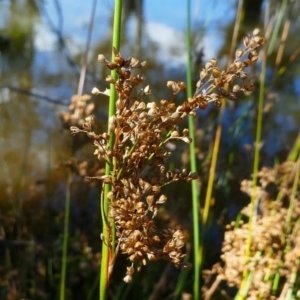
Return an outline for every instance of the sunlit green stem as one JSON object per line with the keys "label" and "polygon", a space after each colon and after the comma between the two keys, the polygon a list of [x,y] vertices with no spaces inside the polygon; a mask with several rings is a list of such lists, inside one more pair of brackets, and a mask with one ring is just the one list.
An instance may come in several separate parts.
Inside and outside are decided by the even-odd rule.
{"label": "sunlit green stem", "polygon": [[[191,183],[192,191],[193,222],[193,231],[194,253],[194,292],[194,299],[199,299],[200,284],[201,254],[199,254],[200,249],[199,244],[200,244],[199,219],[199,210],[198,195],[199,197],[197,181],[193,180]],[[191,49],[191,7],[190,0],[187,0],[187,22],[186,39],[187,61],[187,95],[190,99],[192,96],[192,72]],[[194,118],[190,115],[188,121],[189,130],[189,134],[192,141],[190,144],[190,165],[192,173],[197,171],[195,149],[195,131]]]}
{"label": "sunlit green stem", "polygon": [[[99,294],[100,300],[105,300],[107,297],[107,290],[109,282],[109,278],[112,271],[114,258],[115,238],[114,225],[112,221],[110,220],[107,221],[109,202],[107,195],[111,188],[109,184],[104,186],[104,190],[100,199],[101,203],[100,204],[102,208],[102,214],[105,218],[103,220],[103,225],[102,256],[100,268],[100,287]],[[118,50],[120,49],[121,24],[122,0],[116,0],[115,3],[114,15],[113,34],[113,41],[112,46]],[[117,95],[113,85],[111,83],[110,89],[109,112],[108,111],[109,118],[115,114],[116,108],[115,103],[116,105]],[[113,149],[115,137],[112,133],[110,136],[109,145],[110,149]],[[106,164],[105,172],[106,176],[111,174],[111,168],[110,164]],[[116,70],[112,70],[111,75],[116,81],[117,75]],[[112,52],[112,61],[114,58],[114,52]]]}

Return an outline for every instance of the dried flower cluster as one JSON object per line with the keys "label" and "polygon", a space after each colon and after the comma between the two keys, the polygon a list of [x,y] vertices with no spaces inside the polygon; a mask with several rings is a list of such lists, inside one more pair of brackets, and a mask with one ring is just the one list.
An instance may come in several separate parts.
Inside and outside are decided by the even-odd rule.
{"label": "dried flower cluster", "polygon": [[[92,118],[92,114],[95,109],[95,104],[91,100],[91,96],[86,94],[82,95],[72,95],[71,102],[68,108],[68,111],[60,111],[59,114],[63,127],[68,129],[72,126],[82,127],[85,122],[85,118]],[[85,160],[72,158],[71,160],[63,162],[62,165],[67,167],[71,170],[73,174],[80,175],[78,179],[82,180],[89,172],[89,175],[98,176],[99,174],[103,174],[104,170],[100,168],[99,163],[92,161]],[[78,135],[73,137],[72,142],[72,147],[74,151],[78,150],[80,148],[84,145],[89,142],[88,137],[82,135]]]}
{"label": "dried flower cluster", "polygon": [[[182,170],[168,171],[165,166],[170,155],[165,146],[170,142],[180,140],[187,143],[191,142],[188,129],[183,129],[180,134],[178,126],[186,115],[195,113],[197,108],[205,109],[209,101],[220,107],[220,98],[225,96],[229,99],[236,99],[235,92],[249,90],[249,86],[245,84],[241,86],[235,84],[231,92],[226,92],[224,86],[237,78],[243,81],[247,78],[244,68],[257,61],[257,49],[263,42],[256,31],[253,35],[244,39],[245,50],[238,50],[237,58],[228,71],[221,71],[217,66],[217,60],[211,60],[201,72],[195,95],[177,107],[173,102],[175,95],[185,91],[185,83],[170,81],[166,85],[173,90],[173,94],[169,100],[161,100],[159,104],[155,102],[147,103],[144,100],[151,91],[149,86],[139,90],[138,94],[134,95],[135,88],[144,83],[145,78],[141,75],[134,75],[134,69],[142,68],[146,66],[145,62],[140,63],[138,59],[134,58],[125,59],[115,48],[115,61],[108,61],[103,55],[99,55],[98,61],[106,64],[109,69],[117,70],[118,77],[116,81],[111,75],[107,76],[106,81],[114,86],[117,96],[115,115],[111,117],[108,133],[98,134],[93,131],[93,117],[86,117],[82,130],[76,126],[71,126],[71,133],[85,132],[87,136],[94,140],[95,154],[99,160],[105,162],[110,165],[112,172],[108,174],[93,178],[102,180],[104,184],[111,184],[111,190],[108,195],[109,202],[109,213],[108,217],[114,220],[116,231],[118,249],[127,254],[131,263],[124,281],[131,282],[135,265],[139,271],[146,263],[147,259],[152,261],[160,259],[164,259],[173,263],[178,267],[182,266],[184,239],[182,231],[170,229],[160,230],[155,226],[154,220],[160,206],[167,201],[167,197],[162,192],[162,188],[166,185],[181,180],[191,181],[198,178],[197,174]],[[92,93],[110,95],[110,90],[100,91],[95,87]],[[109,144],[112,135],[114,139],[113,147]],[[241,59],[244,54],[248,55],[245,61]],[[109,246],[111,241],[105,241]]]}
{"label": "dried flower cluster", "polygon": [[[257,197],[256,216],[252,229],[251,251],[250,260],[246,262],[245,254],[249,229],[249,224],[241,222],[238,226],[233,222],[227,229],[222,250],[223,253],[222,258],[225,266],[215,265],[212,272],[208,272],[207,282],[213,273],[218,274],[218,279],[226,280],[229,286],[233,286],[240,288],[245,268],[253,275],[249,289],[247,299],[277,299],[279,293],[286,293],[286,287],[292,287],[299,284],[299,279],[295,283],[295,275],[299,272],[300,254],[300,226],[299,222],[300,214],[300,186],[299,177],[297,178],[296,174],[300,167],[299,163],[287,162],[273,168],[263,168],[258,174],[260,178],[260,186],[255,189],[252,186],[252,181],[243,181],[242,186],[242,190],[246,192],[251,196]],[[275,184],[277,188],[276,199],[274,199],[267,189],[270,184]],[[250,204],[242,211],[247,217],[250,213]],[[276,276],[281,284],[274,289],[274,283]],[[297,186],[297,190],[296,195],[293,191],[294,182]],[[207,289],[206,294],[211,292]]]}
{"label": "dried flower cluster", "polygon": [[[252,35],[245,36],[243,42],[245,48],[236,50],[234,62],[230,65],[228,69],[221,71],[217,64],[217,59],[211,59],[200,72],[200,78],[196,86],[197,88],[193,98],[193,102],[197,103],[197,107],[204,109],[206,108],[209,102],[213,102],[215,106],[220,107],[222,103],[220,99],[225,98],[233,101],[237,100],[237,92],[243,91],[246,92],[251,92],[254,88],[253,84],[247,81],[248,76],[244,69],[254,64],[258,59],[258,54],[257,49],[264,44],[264,39],[259,36],[259,30],[255,29]],[[227,87],[228,83],[231,85],[229,89]]]}
{"label": "dried flower cluster", "polygon": [[81,96],[79,95],[73,95],[71,99],[71,102],[69,106],[69,111],[67,112],[63,111],[59,113],[59,115],[63,124],[65,128],[70,128],[70,126],[82,126],[84,122],[84,119],[92,114],[95,108],[94,103],[88,103],[92,96],[85,94]]}

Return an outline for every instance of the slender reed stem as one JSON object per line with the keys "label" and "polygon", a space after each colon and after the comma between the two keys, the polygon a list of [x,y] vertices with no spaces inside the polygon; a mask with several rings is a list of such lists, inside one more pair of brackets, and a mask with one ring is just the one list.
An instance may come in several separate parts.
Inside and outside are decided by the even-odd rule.
{"label": "slender reed stem", "polygon": [[289,161],[293,161],[294,162],[298,159],[300,152],[300,134],[299,134],[290,153],[287,160]]}
{"label": "slender reed stem", "polygon": [[[182,292],[184,288],[187,279],[188,273],[189,275],[189,270],[185,268],[182,268],[173,296],[173,300],[182,299]],[[186,247],[187,251],[187,255],[184,260],[186,262],[188,262],[190,258],[191,246],[191,244],[187,244]]]}
{"label": "slender reed stem", "polygon": [[[115,227],[109,219],[110,224],[107,223],[106,218],[108,216],[108,211],[109,201],[107,195],[110,190],[110,185],[105,184],[100,201],[100,207],[102,207],[102,216],[106,217],[103,219],[102,217],[103,225],[102,257],[100,268],[100,287],[99,294],[100,300],[105,300],[107,297],[107,291],[109,280],[109,275],[111,274],[113,266],[110,264],[110,260],[114,255],[110,246],[110,240],[112,236],[112,248],[114,249],[115,245],[114,244],[114,233],[109,232]],[[116,0],[115,3],[114,15],[113,34],[113,41],[112,46],[118,50],[120,49],[121,24],[122,0]],[[115,106],[117,95],[113,85],[111,83],[110,89],[109,112],[109,117],[115,114],[116,107]],[[110,149],[113,149],[115,136],[111,135],[110,137],[109,144]],[[105,172],[106,175],[110,175],[111,171],[111,166],[107,162]],[[116,70],[112,70],[111,75],[116,81],[117,75]],[[112,61],[114,58],[114,50],[112,53]]]}
{"label": "slender reed stem", "polygon": [[[262,133],[263,108],[264,104],[265,86],[266,62],[266,47],[263,47],[263,52],[262,67],[260,77],[260,88],[259,93],[258,112],[256,128],[256,135],[254,149],[253,175],[252,185],[254,190],[256,189],[258,176],[259,164],[260,152]],[[251,207],[249,219],[249,225],[247,241],[245,257],[247,262],[249,261],[251,253],[252,232],[255,212],[255,203],[257,199],[254,194],[251,197]],[[236,299],[243,299],[246,297],[247,291],[245,288],[247,279],[250,271],[245,268],[241,288],[238,295]]]}
{"label": "slender reed stem", "polygon": [[78,89],[77,93],[80,97],[82,95],[83,91],[87,66],[87,61],[88,55],[90,48],[92,33],[93,28],[94,24],[95,15],[97,3],[97,0],[93,0],[91,14],[88,31],[88,35],[86,43],[86,47],[82,60],[82,65],[81,69],[79,82],[78,85]]}
{"label": "slender reed stem", "polygon": [[66,190],[65,208],[64,227],[63,238],[62,259],[61,273],[60,288],[60,300],[64,300],[65,298],[66,277],[67,265],[67,258],[68,238],[69,223],[70,205],[71,190],[72,174],[70,169],[68,172],[68,176]]}
{"label": "slender reed stem", "polygon": [[[205,203],[203,213],[202,222],[204,226],[207,224],[212,193],[215,176],[217,161],[222,133],[222,121],[224,113],[225,107],[225,103],[223,103],[219,113],[218,125],[217,126],[214,144],[212,154],[211,164],[209,174],[207,190],[205,199]],[[228,66],[231,64],[234,51],[236,47],[237,39],[241,21],[242,17],[243,0],[239,0],[234,29],[229,59],[228,62]]]}
{"label": "slender reed stem", "polygon": [[269,55],[273,52],[279,32],[279,30],[283,20],[284,14],[286,10],[288,2],[288,0],[283,0],[279,11],[278,16],[276,19],[275,27],[274,28],[270,41],[267,53],[267,55]]}
{"label": "slender reed stem", "polygon": [[[192,193],[193,220],[193,231],[194,253],[194,299],[199,299],[200,285],[201,261],[200,250],[199,243],[200,245],[199,218],[199,206],[198,202],[199,194],[197,181],[193,180],[191,183]],[[188,98],[192,97],[192,72],[191,49],[191,4],[189,0],[187,2],[187,19],[186,40],[187,62],[187,96]],[[192,172],[196,172],[197,170],[195,150],[195,131],[194,118],[190,115],[188,121],[189,131],[189,135],[193,142],[189,144],[190,163],[190,167]]]}
{"label": "slender reed stem", "polygon": [[295,203],[297,200],[296,195],[299,182],[300,164],[300,159],[297,160],[295,167],[296,167],[295,174],[292,191],[291,199],[288,211],[287,218],[287,225],[288,229],[290,229],[291,225],[290,226],[292,219],[292,214],[294,209]]}

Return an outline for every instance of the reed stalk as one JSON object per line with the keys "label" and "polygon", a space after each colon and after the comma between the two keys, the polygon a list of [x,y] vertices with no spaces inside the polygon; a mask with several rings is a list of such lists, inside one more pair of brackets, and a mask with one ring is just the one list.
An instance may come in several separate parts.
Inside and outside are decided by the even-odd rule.
{"label": "reed stalk", "polygon": [[[198,183],[195,179],[191,183],[192,200],[193,228],[193,235],[194,257],[194,286],[193,291],[194,295],[194,299],[198,299],[200,294],[200,285],[201,263],[201,254],[199,251],[201,250],[200,245],[200,234],[199,227],[200,229],[199,210],[199,198]],[[193,94],[192,89],[192,68],[191,45],[191,4],[189,0],[187,2],[187,17],[186,40],[187,64],[187,97],[191,99]],[[193,116],[189,116],[188,119],[189,136],[192,140],[189,146],[190,168],[192,172],[197,172],[197,166],[195,150],[195,121]]]}
{"label": "reed stalk", "polygon": [[[109,202],[107,195],[110,190],[111,186],[107,184],[103,185],[104,189],[102,192],[100,200],[101,213],[103,225],[102,250],[102,253],[100,269],[100,285],[99,294],[100,300],[105,300],[107,297],[107,290],[109,282],[109,277],[112,271],[110,268],[112,268],[111,261],[114,255],[114,241],[115,239],[114,234],[115,233],[110,231],[114,228],[113,222],[107,218],[108,214],[108,210]],[[120,46],[121,28],[121,20],[122,4],[122,0],[116,0],[115,3],[114,13],[113,34],[113,41],[112,45],[115,49],[119,50]],[[108,127],[109,125],[109,118],[115,114],[116,109],[115,105],[117,96],[113,83],[110,86],[109,110],[108,113]],[[112,133],[110,136],[109,145],[110,149],[113,149],[115,137]],[[111,170],[111,165],[108,163],[106,163],[105,174],[110,176]],[[111,73],[112,78],[117,79],[117,74],[116,70],[112,70]],[[112,237],[112,246],[109,245],[110,241],[110,237]],[[114,51],[112,51],[112,59],[114,59]]]}
{"label": "reed stalk", "polygon": [[[206,226],[207,222],[208,222],[210,206],[215,177],[217,163],[218,155],[220,147],[222,132],[222,122],[226,104],[223,100],[223,104],[219,112],[218,122],[215,136],[213,148],[212,152],[211,163],[209,173],[208,183],[205,200],[204,208],[203,212],[202,221],[203,226]],[[236,16],[235,23],[230,52],[228,63],[228,67],[232,62],[232,58],[234,55],[234,51],[236,48],[238,34],[242,17],[243,0],[239,0],[238,5]]]}
{"label": "reed stalk", "polygon": [[62,258],[61,272],[60,283],[60,300],[65,300],[66,283],[67,261],[68,238],[69,228],[70,205],[71,192],[72,174],[70,170],[68,172],[67,184],[66,187],[65,208],[64,224],[63,237]]}
{"label": "reed stalk", "polygon": [[[256,131],[254,148],[253,175],[252,183],[254,190],[257,185],[259,166],[260,154],[262,134],[263,114],[264,101],[265,93],[265,78],[266,74],[267,58],[266,47],[264,46],[262,50],[262,63],[260,76],[259,97],[257,115]],[[251,197],[250,207],[251,207],[249,219],[249,227],[248,232],[246,249],[245,256],[246,261],[249,261],[251,254],[251,246],[253,231],[253,223],[255,220],[255,205],[257,200],[254,194]],[[245,268],[243,276],[242,283],[241,287],[235,299],[240,300],[245,299],[248,292],[249,283],[248,285],[249,275],[249,270]]]}

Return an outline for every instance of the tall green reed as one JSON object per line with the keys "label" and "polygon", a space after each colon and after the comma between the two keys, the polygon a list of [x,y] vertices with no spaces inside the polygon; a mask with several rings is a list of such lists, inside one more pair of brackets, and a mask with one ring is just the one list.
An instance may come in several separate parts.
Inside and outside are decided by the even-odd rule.
{"label": "tall green reed", "polygon": [[[266,50],[265,52],[266,47],[264,47],[262,53],[262,64],[260,76],[259,98],[258,105],[258,112],[256,128],[256,133],[254,149],[253,174],[253,186],[255,190],[258,182],[258,175],[259,165],[260,153],[262,134],[263,109],[264,105],[265,93],[265,86],[266,64]],[[245,255],[247,261],[250,257],[251,241],[253,233],[252,228],[254,220],[255,214],[255,204],[257,200],[254,194],[251,198],[251,213],[249,217],[249,227],[246,251]],[[247,269],[245,269],[244,278],[241,290],[238,295],[236,299],[243,299],[247,294],[247,288],[244,289],[244,286],[247,287],[246,283],[248,280],[249,273]]]}
{"label": "tall green reed", "polygon": [[[270,39],[266,38],[268,40],[270,40],[269,44],[264,45],[262,53],[262,61],[260,77],[258,108],[257,111],[257,116],[256,131],[254,149],[253,172],[252,184],[254,189],[256,189],[258,182],[258,176],[260,156],[262,136],[263,118],[263,113],[265,97],[266,89],[266,79],[267,57],[269,55],[274,51],[274,41],[276,40],[286,7],[286,2],[288,1],[283,1],[281,8],[279,12],[279,18],[276,23]],[[249,261],[250,259],[251,246],[253,233],[253,227],[255,220],[255,216],[256,212],[255,209],[257,200],[254,194],[251,197],[251,212],[249,216],[249,227],[248,234],[246,251],[245,256],[246,261]],[[246,267],[244,272],[243,277],[242,285],[236,297],[237,300],[245,299],[248,293],[249,284],[246,283],[252,280],[248,279],[253,276]],[[265,24],[265,31],[267,28],[267,24]],[[265,20],[266,23],[269,20]]]}
{"label": "tall green reed", "polygon": [[[200,293],[200,285],[201,263],[201,259],[202,255],[200,245],[200,221],[199,214],[200,210],[199,201],[199,197],[198,182],[194,180],[191,183],[192,201],[193,223],[193,238],[194,260],[194,298],[198,300]],[[192,51],[191,46],[191,4],[189,0],[187,2],[187,11],[186,42],[187,64],[187,97],[191,99],[193,95],[192,88],[192,59],[191,55]],[[189,135],[192,141],[189,146],[190,167],[192,172],[197,172],[196,152],[195,151],[196,147],[195,142],[195,118],[189,115],[188,120]]]}
{"label": "tall green reed", "polygon": [[[108,194],[110,190],[110,185],[106,184],[102,186],[104,190],[101,195],[100,202],[102,221],[103,226],[102,247],[102,254],[101,258],[100,271],[99,294],[100,300],[105,300],[107,297],[107,290],[110,276],[112,272],[113,265],[115,257],[115,242],[114,222],[108,218],[108,207],[109,203]],[[122,0],[116,0],[115,3],[114,13],[113,34],[113,40],[112,44],[113,48],[119,50],[120,46],[121,32],[121,22],[122,4]],[[117,96],[113,83],[110,86],[109,110],[108,113],[108,128],[109,126],[109,118],[115,114],[116,108],[116,104]],[[115,136],[112,133],[109,140],[109,145],[111,149],[113,149]],[[111,172],[111,168],[110,164],[106,163],[105,174],[110,176]],[[118,79],[117,78],[117,69],[111,71],[111,75],[114,80]],[[112,237],[112,249],[109,245],[111,235]],[[115,51],[112,51],[112,60],[115,56]]]}
{"label": "tall green reed", "polygon": [[[214,142],[213,147],[209,172],[208,183],[207,189],[205,197],[205,202],[203,211],[202,222],[203,226],[206,226],[209,219],[209,212],[211,204],[211,199],[213,191],[217,164],[218,156],[221,143],[222,129],[222,122],[225,109],[226,103],[223,99],[223,104],[219,112],[218,122],[216,130]],[[238,7],[236,15],[234,28],[230,50],[229,57],[227,64],[227,69],[232,62],[237,43],[238,34],[239,30],[242,20],[243,0],[239,0]],[[224,88],[228,89],[228,85]]]}

